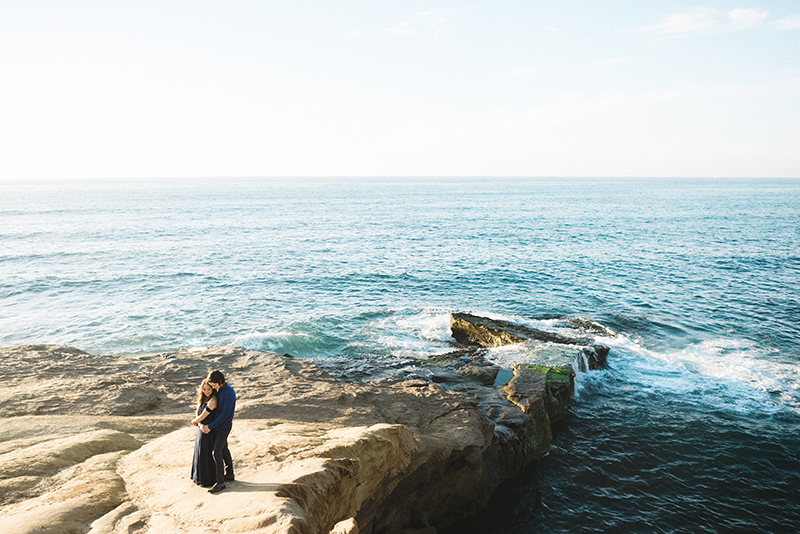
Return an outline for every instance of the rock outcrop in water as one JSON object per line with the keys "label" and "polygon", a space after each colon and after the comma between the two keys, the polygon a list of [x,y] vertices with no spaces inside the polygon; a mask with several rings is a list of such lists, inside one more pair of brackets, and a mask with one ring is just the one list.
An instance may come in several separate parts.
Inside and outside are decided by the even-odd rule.
{"label": "rock outcrop in water", "polygon": [[523,343],[540,342],[558,346],[563,349],[572,346],[578,347],[585,354],[589,369],[598,369],[604,367],[609,351],[609,346],[595,343],[588,337],[573,337],[553,332],[544,331],[527,326],[516,324],[506,321],[476,316],[465,313],[452,313],[451,318],[451,331],[453,336],[458,342],[468,346],[491,347]]}
{"label": "rock outcrop in water", "polygon": [[[418,380],[389,383],[352,383],[333,379],[311,362],[236,347],[131,356],[97,356],[64,346],[18,345],[0,349],[0,412],[6,415],[0,450],[0,531],[19,533],[265,533],[326,533],[331,530],[370,533],[420,533],[454,524],[484,507],[495,488],[550,448],[552,422],[562,416],[571,393],[571,375],[565,368],[531,364],[516,367],[508,383],[497,382],[499,371],[478,350],[439,357],[425,363],[440,383]],[[224,369],[239,396],[231,443],[238,479],[216,496],[193,484],[189,477],[196,428],[189,425],[195,387],[211,368]]]}

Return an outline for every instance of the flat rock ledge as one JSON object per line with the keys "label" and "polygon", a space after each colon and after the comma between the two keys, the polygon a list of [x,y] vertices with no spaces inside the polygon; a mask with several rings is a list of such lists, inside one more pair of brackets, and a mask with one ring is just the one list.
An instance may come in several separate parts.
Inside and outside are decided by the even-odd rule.
{"label": "flat rock ledge", "polygon": [[[127,356],[92,355],[74,348],[50,345],[16,345],[0,349],[0,413],[6,414],[0,446],[0,532],[79,534],[291,533],[308,534],[433,533],[463,520],[483,509],[497,486],[549,451],[553,420],[562,417],[575,385],[568,365],[517,365],[510,380],[496,385],[497,372],[478,351],[432,358],[423,365],[433,368],[440,381],[412,380],[393,383],[355,383],[335,380],[312,363],[272,353],[227,346],[209,349]],[[196,386],[212,368],[224,369],[239,398],[234,428],[229,440],[238,477],[221,494],[212,495],[189,479],[196,429],[189,424]]]}

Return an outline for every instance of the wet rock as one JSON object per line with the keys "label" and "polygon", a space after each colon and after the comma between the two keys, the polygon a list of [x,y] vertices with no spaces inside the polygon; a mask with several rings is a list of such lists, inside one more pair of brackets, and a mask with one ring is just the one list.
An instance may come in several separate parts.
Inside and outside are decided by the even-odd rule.
{"label": "wet rock", "polygon": [[[459,350],[440,355],[435,355],[422,360],[427,366],[434,366],[438,369],[431,374],[435,382],[460,382],[465,379],[489,386],[493,385],[499,372],[500,367],[491,363],[486,359],[487,351],[480,349],[471,348],[469,349]],[[456,377],[443,370],[455,371]]]}
{"label": "wet rock", "polygon": [[526,366],[517,366],[514,370],[514,378],[500,390],[502,396],[517,406],[532,419],[532,423],[529,427],[531,432],[526,437],[537,456],[543,456],[549,449],[552,442],[551,426],[547,409],[547,379],[546,372],[542,372],[538,369],[530,369]]}
{"label": "wet rock", "polygon": [[608,346],[595,343],[588,337],[571,337],[505,321],[487,318],[464,313],[452,313],[451,318],[451,332],[454,339],[460,343],[469,346],[485,347],[489,348],[535,341],[563,345],[573,345],[585,348],[584,352],[587,357],[589,369],[596,369],[604,367],[609,350]]}

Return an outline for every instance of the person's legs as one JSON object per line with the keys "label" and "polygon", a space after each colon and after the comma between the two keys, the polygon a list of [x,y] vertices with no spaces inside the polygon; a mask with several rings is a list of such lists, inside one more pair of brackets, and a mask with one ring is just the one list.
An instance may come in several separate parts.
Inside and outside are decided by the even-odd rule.
{"label": "person's legs", "polygon": [[227,456],[227,463],[232,467],[232,463],[230,453],[227,444],[227,439],[231,429],[230,427],[215,429],[214,447],[212,453],[216,469],[216,484],[220,485],[224,485],[225,467]]}
{"label": "person's legs", "polygon": [[231,453],[227,444],[227,438],[226,441],[225,446],[221,452],[221,454],[225,468],[224,469],[224,477],[226,481],[234,480],[234,472]]}

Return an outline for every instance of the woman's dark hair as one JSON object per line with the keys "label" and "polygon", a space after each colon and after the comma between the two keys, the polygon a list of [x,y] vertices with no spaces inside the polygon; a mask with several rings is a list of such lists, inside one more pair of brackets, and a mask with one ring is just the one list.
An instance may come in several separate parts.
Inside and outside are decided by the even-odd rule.
{"label": "woman's dark hair", "polygon": [[218,370],[215,370],[210,372],[206,380],[210,382],[222,385],[226,384],[225,378],[222,372]]}

